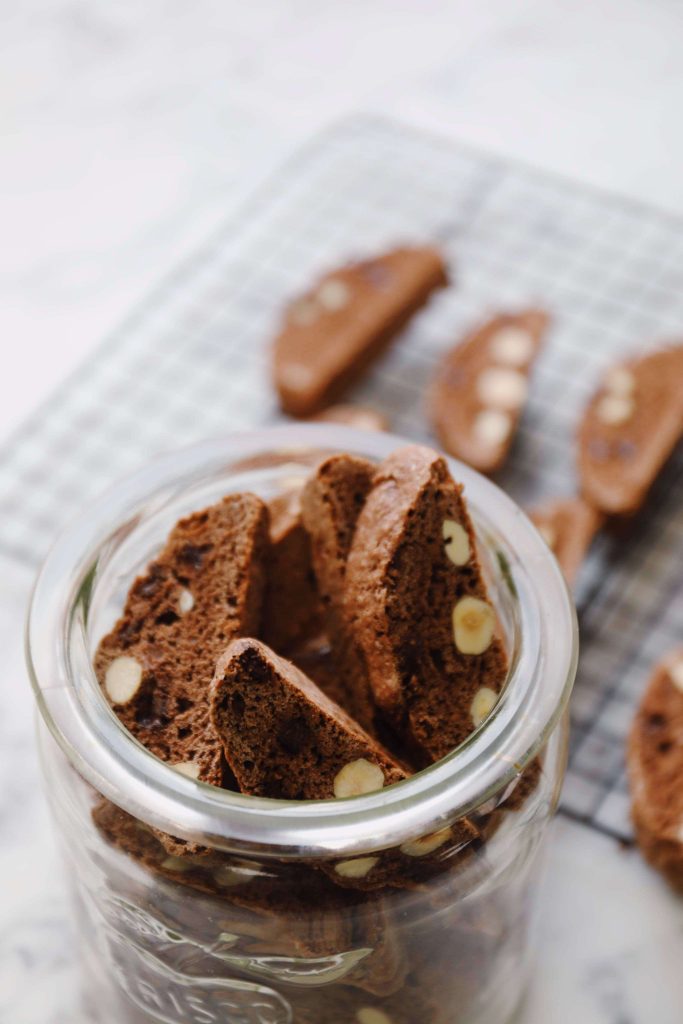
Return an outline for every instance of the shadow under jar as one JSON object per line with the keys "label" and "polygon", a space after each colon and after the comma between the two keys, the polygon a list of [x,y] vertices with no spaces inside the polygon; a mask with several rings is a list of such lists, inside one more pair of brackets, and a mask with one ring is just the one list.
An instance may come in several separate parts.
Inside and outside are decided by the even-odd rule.
{"label": "shadow under jar", "polygon": [[[462,481],[477,530],[482,558],[510,657],[509,680],[492,714],[454,753],[406,781],[372,794],[341,800],[294,802],[254,798],[207,786],[175,772],[143,748],[125,731],[101,694],[92,667],[93,651],[120,613],[130,583],[156,553],[177,519],[232,492],[248,490],[268,498],[297,484],[323,454],[345,450],[379,460],[402,443],[400,438],[333,426],[307,425],[228,437],[159,459],[106,494],[61,536],[38,578],[28,623],[29,666],[40,709],[39,738],[49,798],[68,868],[81,947],[89,1018],[113,1024],[214,1024],[504,1024],[520,1002],[528,975],[530,936],[542,841],[557,803],[566,757],[566,705],[575,672],[577,644],[574,608],[552,554],[521,511],[495,486],[461,464],[450,462],[455,480]],[[167,852],[163,833],[197,844],[197,853],[181,858]],[[334,879],[337,863],[355,861],[351,874]],[[461,824],[465,817],[476,828],[467,835]]]}

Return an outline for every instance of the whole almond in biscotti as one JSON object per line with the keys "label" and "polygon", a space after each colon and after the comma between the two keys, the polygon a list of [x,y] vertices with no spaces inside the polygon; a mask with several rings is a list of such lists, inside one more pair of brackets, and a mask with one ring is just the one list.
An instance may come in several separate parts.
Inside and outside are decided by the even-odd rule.
{"label": "whole almond in biscotti", "polygon": [[492,473],[501,467],[507,456],[528,395],[530,373],[540,350],[549,322],[548,314],[540,310],[530,310],[517,314],[499,315],[474,331],[445,355],[437,369],[430,393],[430,412],[436,435],[446,451],[484,473]]}
{"label": "whole almond in biscotti", "polygon": [[656,478],[683,434],[683,345],[661,350],[614,366],[605,374],[599,388],[588,404],[578,431],[578,468],[582,493],[587,502],[608,515],[631,515],[640,508]]}
{"label": "whole almond in biscotti", "polygon": [[334,695],[338,701],[366,730],[375,734],[375,708],[363,661],[348,622],[344,602],[346,564],[357,520],[371,485],[376,466],[368,460],[347,454],[337,454],[324,460],[305,484],[302,494],[302,518],[311,539],[311,556],[323,610],[325,628],[332,652],[332,660],[337,665],[342,682]]}
{"label": "whole almond in biscotti", "polygon": [[672,885],[683,892],[683,647],[665,657],[656,667],[647,687],[635,717],[630,734],[627,758],[632,804],[632,814],[638,843],[646,859],[667,878]]}
{"label": "whole almond in biscotti", "polygon": [[360,430],[383,431],[389,430],[389,422],[385,415],[369,407],[346,404],[335,404],[310,417],[311,422],[326,422],[337,423]]}
{"label": "whole almond in biscotti", "polygon": [[419,308],[425,304],[433,291],[447,283],[446,269],[441,254],[434,247],[398,248],[372,259],[349,264],[323,276],[309,292],[290,303],[286,311],[283,325],[275,341],[273,353],[273,377],[283,410],[291,415],[306,417],[329,405],[365,370],[368,365],[392,340]]}
{"label": "whole almond in biscotti", "polygon": [[604,517],[595,509],[579,498],[566,498],[546,502],[529,511],[529,516],[555,555],[569,585],[573,584],[594,538],[602,523]]}
{"label": "whole almond in biscotti", "polygon": [[242,792],[253,795],[286,799],[326,799],[348,797],[372,792],[405,778],[406,772],[381,746],[295,666],[281,658],[258,640],[235,640],[219,658],[211,688],[211,720]]}
{"label": "whole almond in biscotti", "polygon": [[270,548],[261,634],[264,641],[280,653],[287,653],[306,638],[321,630],[321,609],[311,559],[311,546],[309,536],[303,524],[301,512],[301,491],[298,487],[274,498],[268,504],[270,520]]}
{"label": "whole almond in biscotti", "polygon": [[182,519],[172,531],[161,553],[130,588],[123,614],[111,632],[99,644],[94,665],[101,686],[121,722],[150,751],[188,777],[219,786],[223,783],[222,748],[209,719],[209,685],[217,658],[234,637],[255,631],[260,625],[268,543],[268,515],[264,503],[252,494],[228,495],[216,505]]}
{"label": "whole almond in biscotti", "polygon": [[364,658],[376,702],[414,751],[418,763],[430,764],[454,749],[492,712],[507,675],[507,657],[497,631],[497,616],[489,598],[478,561],[473,528],[458,485],[453,482],[444,459],[429,448],[412,446],[395,451],[379,466],[357,523],[346,568],[345,605]]}

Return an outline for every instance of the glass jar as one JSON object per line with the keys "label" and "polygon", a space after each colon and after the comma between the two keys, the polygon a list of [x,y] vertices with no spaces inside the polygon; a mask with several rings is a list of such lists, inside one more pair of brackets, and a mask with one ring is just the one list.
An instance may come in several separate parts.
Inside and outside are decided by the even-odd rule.
{"label": "glass jar", "polygon": [[[577,638],[573,605],[553,555],[525,516],[496,486],[461,464],[450,464],[454,477],[464,483],[489,584],[510,653],[510,676],[495,710],[461,747],[438,763],[387,790],[339,801],[294,802],[253,798],[202,784],[173,771],[136,742],[117,719],[101,693],[92,668],[94,648],[119,615],[132,580],[154,556],[177,519],[234,491],[250,490],[267,498],[298,483],[324,453],[346,450],[379,460],[404,441],[390,435],[361,432],[332,425],[301,425],[229,437],[163,457],[109,491],[62,534],[37,580],[28,622],[28,663],[40,710],[39,739],[49,798],[67,863],[81,945],[90,1018],[112,1024],[159,1022],[177,1024],[504,1024],[520,1002],[529,970],[529,937],[542,841],[557,802],[566,755],[566,705],[576,668]],[[362,881],[366,867],[388,865],[377,888]],[[356,865],[340,879],[335,865],[350,861]],[[177,839],[194,844],[178,857]]]}

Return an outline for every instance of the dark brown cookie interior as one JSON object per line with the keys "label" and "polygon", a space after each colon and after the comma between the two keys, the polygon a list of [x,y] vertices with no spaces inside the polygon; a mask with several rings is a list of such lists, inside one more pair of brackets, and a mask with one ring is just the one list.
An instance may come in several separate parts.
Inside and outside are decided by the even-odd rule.
{"label": "dark brown cookie interior", "polygon": [[495,700],[507,677],[507,659],[477,557],[474,532],[458,486],[453,483],[444,460],[428,448],[413,446],[394,452],[379,468],[357,525],[347,567],[345,595],[346,607],[362,650],[375,699],[426,765],[457,747],[483,719],[487,703]]}

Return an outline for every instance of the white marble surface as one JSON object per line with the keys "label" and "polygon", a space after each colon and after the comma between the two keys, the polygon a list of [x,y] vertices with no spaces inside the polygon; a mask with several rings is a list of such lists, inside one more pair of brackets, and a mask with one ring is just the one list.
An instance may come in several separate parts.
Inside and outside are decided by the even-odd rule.
{"label": "white marble surface", "polygon": [[[0,341],[4,358],[0,386],[0,438],[20,420],[178,258],[193,247],[294,144],[334,116],[356,109],[384,110],[496,150],[682,211],[683,8],[673,0],[515,0],[391,3],[386,0],[253,0],[248,5],[231,0],[127,0],[24,0],[0,5]],[[554,829],[543,902],[542,932],[533,987],[521,1024],[677,1024],[683,1017],[683,907],[633,853],[562,819]],[[75,984],[63,890],[33,754],[31,703],[21,661],[21,616],[30,580],[13,566],[0,566],[0,637],[5,655],[5,709],[0,726],[0,1020],[18,1024],[76,1024]]]}

